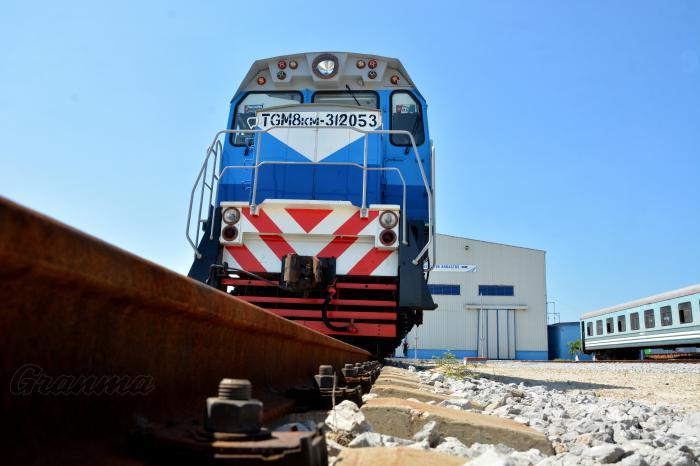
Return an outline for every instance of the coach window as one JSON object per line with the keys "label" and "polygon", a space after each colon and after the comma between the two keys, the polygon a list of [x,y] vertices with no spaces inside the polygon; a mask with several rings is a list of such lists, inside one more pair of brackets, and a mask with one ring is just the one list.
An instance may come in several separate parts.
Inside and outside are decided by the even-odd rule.
{"label": "coach window", "polygon": [[653,328],[655,325],[655,320],[654,311],[655,310],[651,309],[649,310],[645,310],[644,312],[644,316],[645,328]]}
{"label": "coach window", "polygon": [[614,332],[614,322],[613,318],[607,318],[606,321],[606,333],[608,333],[609,334]]}
{"label": "coach window", "polygon": [[618,316],[617,321],[618,328],[618,332],[625,332],[626,330],[626,318],[623,314],[623,316]]}
{"label": "coach window", "polygon": [[603,333],[603,324],[602,320],[597,320],[596,323],[596,335],[602,335]]}
{"label": "coach window", "polygon": [[685,302],[678,305],[679,315],[679,323],[684,324],[693,322],[691,303],[689,302]]}
{"label": "coach window", "polygon": [[[411,93],[404,91],[396,91],[391,96],[391,130],[402,130],[410,132],[413,136],[416,146],[422,145],[425,139],[422,113],[420,104]],[[400,146],[411,146],[411,141],[407,134],[392,134],[389,139],[393,145]]]}
{"label": "coach window", "polygon": [[662,306],[660,309],[661,326],[668,326],[672,325],[672,313],[671,306]]}
{"label": "coach window", "polygon": [[587,336],[592,336],[593,334],[593,323],[591,322],[587,322],[586,327]]}
{"label": "coach window", "polygon": [[[272,91],[270,92],[251,92],[241,99],[237,105],[235,110],[231,129],[240,130],[249,130],[255,128],[255,112],[260,109],[271,107],[301,103],[303,95],[299,92],[286,92]],[[236,146],[244,146],[251,143],[255,137],[253,134],[235,134],[231,134],[230,143]]]}
{"label": "coach window", "polygon": [[639,330],[640,326],[639,315],[637,312],[630,314],[630,324],[631,330]]}
{"label": "coach window", "polygon": [[359,106],[379,109],[379,98],[377,93],[373,92],[362,92],[358,91],[348,92],[344,91],[336,92],[327,92],[322,91],[314,93],[312,100],[315,103],[338,105]]}

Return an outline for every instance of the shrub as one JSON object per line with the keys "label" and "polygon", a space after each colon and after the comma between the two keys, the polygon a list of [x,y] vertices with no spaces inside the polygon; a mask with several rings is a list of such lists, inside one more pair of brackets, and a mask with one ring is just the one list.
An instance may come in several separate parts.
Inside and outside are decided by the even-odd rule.
{"label": "shrub", "polygon": [[569,347],[569,353],[572,358],[581,353],[582,349],[582,343],[580,339],[575,341],[571,341],[567,343]]}
{"label": "shrub", "polygon": [[472,378],[477,378],[480,376],[473,370],[477,367],[475,364],[467,365],[463,365],[461,361],[454,354],[449,351],[447,351],[439,357],[435,356],[433,358],[438,366],[446,376],[457,379]]}

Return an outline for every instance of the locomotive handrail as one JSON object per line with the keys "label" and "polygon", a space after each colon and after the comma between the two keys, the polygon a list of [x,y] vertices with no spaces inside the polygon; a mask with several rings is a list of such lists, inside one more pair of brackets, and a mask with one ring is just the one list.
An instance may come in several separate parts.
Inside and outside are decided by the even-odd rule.
{"label": "locomotive handrail", "polygon": [[[223,176],[224,172],[230,169],[256,169],[263,165],[316,165],[339,166],[347,166],[356,167],[364,170],[373,171],[395,171],[398,175],[402,183],[403,190],[402,201],[402,234],[402,244],[407,245],[406,236],[406,185],[405,180],[400,170],[396,167],[366,167],[354,162],[309,162],[273,161],[263,161],[256,165],[246,165],[224,166],[219,175],[219,177]],[[213,239],[213,222],[210,234],[210,239]]]}
{"label": "locomotive handrail", "polygon": [[[197,258],[202,257],[190,236],[191,211],[195,192],[200,179],[206,175],[209,159],[214,153],[214,170],[221,146],[219,139],[223,134],[253,134],[257,136],[255,159],[255,164],[250,166],[239,166],[254,168],[253,185],[250,205],[252,214],[255,215],[257,208],[256,200],[258,176],[258,169],[262,164],[260,158],[261,136],[273,129],[342,129],[355,131],[365,135],[363,161],[363,165],[355,164],[363,169],[363,181],[361,215],[367,216],[366,196],[367,170],[373,169],[367,166],[368,134],[390,134],[405,135],[410,139],[414,154],[428,198],[428,240],[423,248],[412,262],[416,266],[434,242],[434,217],[433,191],[428,182],[412,132],[404,130],[367,130],[349,126],[325,126],[321,125],[301,126],[280,125],[261,129],[227,129],[218,131],[207,151],[204,162],[198,175],[191,193],[186,230],[187,239],[194,250]],[[201,215],[204,187],[210,188],[210,200],[213,196],[214,186],[214,178],[218,182],[224,170],[220,174],[212,177],[211,185],[207,185],[204,180],[200,198],[199,223],[203,223]],[[331,162],[289,162],[284,164],[325,165],[334,164]],[[404,241],[405,239],[405,221],[406,213],[404,200],[404,211],[402,216],[404,220]],[[435,249],[433,245],[433,255],[435,255]],[[196,237],[198,242],[199,230]]]}
{"label": "locomotive handrail", "polygon": [[[433,228],[432,236],[435,236],[436,214],[436,204],[435,193],[436,181],[435,148],[431,139],[430,141],[431,165],[431,189],[433,190],[432,203],[433,222],[431,227]],[[428,272],[433,269],[437,261],[437,255],[436,240],[432,242],[433,256],[432,261],[429,265]]]}
{"label": "locomotive handrail", "polygon": [[[201,213],[203,205],[204,193],[205,188],[209,188],[209,207],[213,199],[214,183],[216,175],[216,164],[219,156],[222,150],[222,145],[220,141],[216,141],[212,145],[207,148],[207,152],[205,158],[199,171],[193,187],[191,191],[190,200],[187,217],[186,232],[186,238],[194,250],[197,258],[201,258],[201,254],[198,250],[197,244],[199,240],[200,225],[206,221],[201,218]],[[190,235],[192,207],[195,193],[199,184],[202,179],[202,188],[200,192],[200,203],[198,211],[198,219],[196,233],[194,242]],[[212,165],[212,171],[210,184],[207,184],[206,179],[209,166],[209,162],[211,154],[214,154],[214,159]],[[210,215],[209,211],[206,215]]]}

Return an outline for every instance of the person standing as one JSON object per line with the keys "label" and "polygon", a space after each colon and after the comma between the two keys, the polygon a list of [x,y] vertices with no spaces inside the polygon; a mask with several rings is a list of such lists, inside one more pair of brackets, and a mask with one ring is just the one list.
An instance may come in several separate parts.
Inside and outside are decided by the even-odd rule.
{"label": "person standing", "polygon": [[408,342],[407,338],[404,338],[402,343],[403,351],[404,358],[407,358],[408,350]]}

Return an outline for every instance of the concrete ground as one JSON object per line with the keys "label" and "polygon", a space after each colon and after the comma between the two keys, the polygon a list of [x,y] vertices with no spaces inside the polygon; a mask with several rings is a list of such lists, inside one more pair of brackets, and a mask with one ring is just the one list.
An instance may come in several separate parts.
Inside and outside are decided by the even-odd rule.
{"label": "concrete ground", "polygon": [[567,390],[592,390],[600,396],[622,399],[629,399],[651,403],[662,403],[672,405],[684,410],[700,410],[700,364],[652,363],[568,363],[546,362],[494,361],[490,361],[485,364],[471,366],[476,371],[494,380],[509,383],[513,382],[517,384],[523,382],[527,385],[542,385],[549,389]]}

